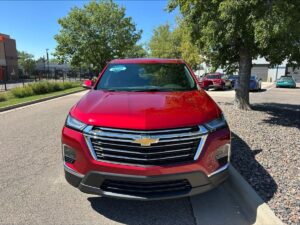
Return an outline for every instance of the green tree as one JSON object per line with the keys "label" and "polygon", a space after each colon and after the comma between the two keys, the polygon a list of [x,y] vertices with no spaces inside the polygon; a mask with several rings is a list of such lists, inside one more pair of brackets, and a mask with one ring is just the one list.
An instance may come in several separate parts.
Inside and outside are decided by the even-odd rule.
{"label": "green tree", "polygon": [[178,19],[178,26],[174,29],[174,33],[175,39],[178,39],[179,46],[180,58],[184,59],[193,69],[196,69],[199,64],[203,61],[200,55],[200,53],[199,49],[192,40],[191,35],[191,29],[185,21],[181,19]]}
{"label": "green tree", "polygon": [[300,7],[299,0],[277,0],[275,1],[255,0],[169,0],[168,10],[173,10],[178,6],[184,19],[191,27],[192,38],[199,47],[202,54],[209,58],[214,66],[221,66],[228,70],[233,70],[238,69],[239,73],[239,86],[236,92],[235,103],[238,108],[243,109],[250,109],[249,96],[249,83],[253,59],[259,56],[264,57],[273,65],[279,64],[286,59],[292,64],[299,64],[300,60]]}
{"label": "green tree", "polygon": [[60,61],[61,60],[55,57],[54,58],[50,58],[49,61],[50,63],[59,64],[64,63]]}
{"label": "green tree", "polygon": [[144,45],[134,45],[134,46],[125,52],[125,58],[143,58],[148,56],[148,53],[143,46]]}
{"label": "green tree", "polygon": [[115,58],[122,58],[129,49],[133,47],[140,38],[142,31],[136,29],[131,17],[125,17],[125,8],[119,6],[111,1],[105,0],[101,1],[93,1],[87,4],[82,8],[75,7],[69,12],[67,16],[58,20],[58,22],[61,26],[61,30],[55,37],[58,44],[54,55],[62,62],[70,62],[74,67],[89,66],[87,67],[93,66],[93,70],[98,71],[102,69],[107,62]]}
{"label": "green tree", "polygon": [[187,25],[182,19],[178,19],[178,25],[175,29],[171,31],[169,24],[162,25],[154,29],[153,35],[148,45],[151,53],[151,57],[166,58],[179,58],[183,59],[190,65],[194,68],[201,63],[201,59],[200,54],[196,45],[192,43],[191,34],[190,30]]}
{"label": "green tree", "polygon": [[18,51],[18,62],[21,67],[23,70],[25,75],[31,75],[31,73],[35,70],[36,66],[36,62],[33,55],[28,53],[24,51],[20,51],[19,53]]}
{"label": "green tree", "polygon": [[154,29],[153,34],[148,45],[150,50],[150,53],[152,57],[163,58],[180,58],[180,52],[178,47],[179,45],[179,40],[173,33],[170,29],[170,25],[169,24],[165,24],[158,27]]}

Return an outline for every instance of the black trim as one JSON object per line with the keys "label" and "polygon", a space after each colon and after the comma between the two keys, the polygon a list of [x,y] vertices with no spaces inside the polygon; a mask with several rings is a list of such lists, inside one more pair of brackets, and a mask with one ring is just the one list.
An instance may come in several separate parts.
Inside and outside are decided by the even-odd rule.
{"label": "black trim", "polygon": [[78,188],[79,185],[82,180],[82,177],[78,176],[73,173],[72,174],[69,170],[68,172],[65,168],[65,179],[66,179],[68,183],[77,188]]}
{"label": "black trim", "polygon": [[[144,200],[155,200],[175,198],[184,197],[194,195],[205,192],[212,189],[216,187],[221,183],[225,181],[228,177],[228,168],[210,177],[206,176],[203,172],[199,171],[186,173],[174,174],[169,175],[149,176],[140,176],[132,175],[116,174],[99,172],[95,171],[91,171],[82,178],[80,174],[76,175],[76,173],[65,169],[65,173],[66,179],[72,186],[76,187],[84,193],[93,194],[115,198],[129,199]],[[113,181],[142,183],[151,182],[165,182],[179,180],[187,180],[191,187],[189,190],[183,192],[181,191],[176,192],[176,191],[152,194],[151,193],[146,196],[142,196],[133,194],[127,194],[117,193],[105,191],[100,188],[105,180],[109,180]]]}

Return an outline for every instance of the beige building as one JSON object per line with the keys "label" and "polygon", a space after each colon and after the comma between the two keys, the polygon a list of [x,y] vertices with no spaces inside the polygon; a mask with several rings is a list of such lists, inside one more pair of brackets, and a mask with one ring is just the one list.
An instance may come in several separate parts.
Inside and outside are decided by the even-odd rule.
{"label": "beige building", "polygon": [[[13,38],[12,40],[9,35],[1,34],[0,32],[0,81],[2,81],[6,78],[6,80],[9,80],[16,79],[18,74],[18,59],[16,47],[16,42]],[[5,77],[6,73],[7,77]]]}

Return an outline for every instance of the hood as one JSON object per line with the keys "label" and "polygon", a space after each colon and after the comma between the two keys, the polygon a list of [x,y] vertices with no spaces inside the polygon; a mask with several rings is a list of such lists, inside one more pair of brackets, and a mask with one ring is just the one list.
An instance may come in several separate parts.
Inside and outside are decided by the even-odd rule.
{"label": "hood", "polygon": [[191,126],[207,122],[219,116],[221,112],[217,105],[203,90],[199,90],[184,92],[112,92],[97,90],[90,90],[72,109],[70,114],[77,119],[87,124],[106,127],[144,130],[173,128]]}

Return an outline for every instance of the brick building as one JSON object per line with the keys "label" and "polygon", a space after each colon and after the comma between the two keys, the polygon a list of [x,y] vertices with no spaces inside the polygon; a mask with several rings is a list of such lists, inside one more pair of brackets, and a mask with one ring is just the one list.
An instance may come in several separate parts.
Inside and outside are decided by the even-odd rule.
{"label": "brick building", "polygon": [[3,81],[5,78],[5,73],[7,76],[7,80],[9,80],[16,79],[18,74],[18,59],[16,47],[16,42],[13,38],[12,40],[9,35],[1,34],[0,32],[0,81]]}

